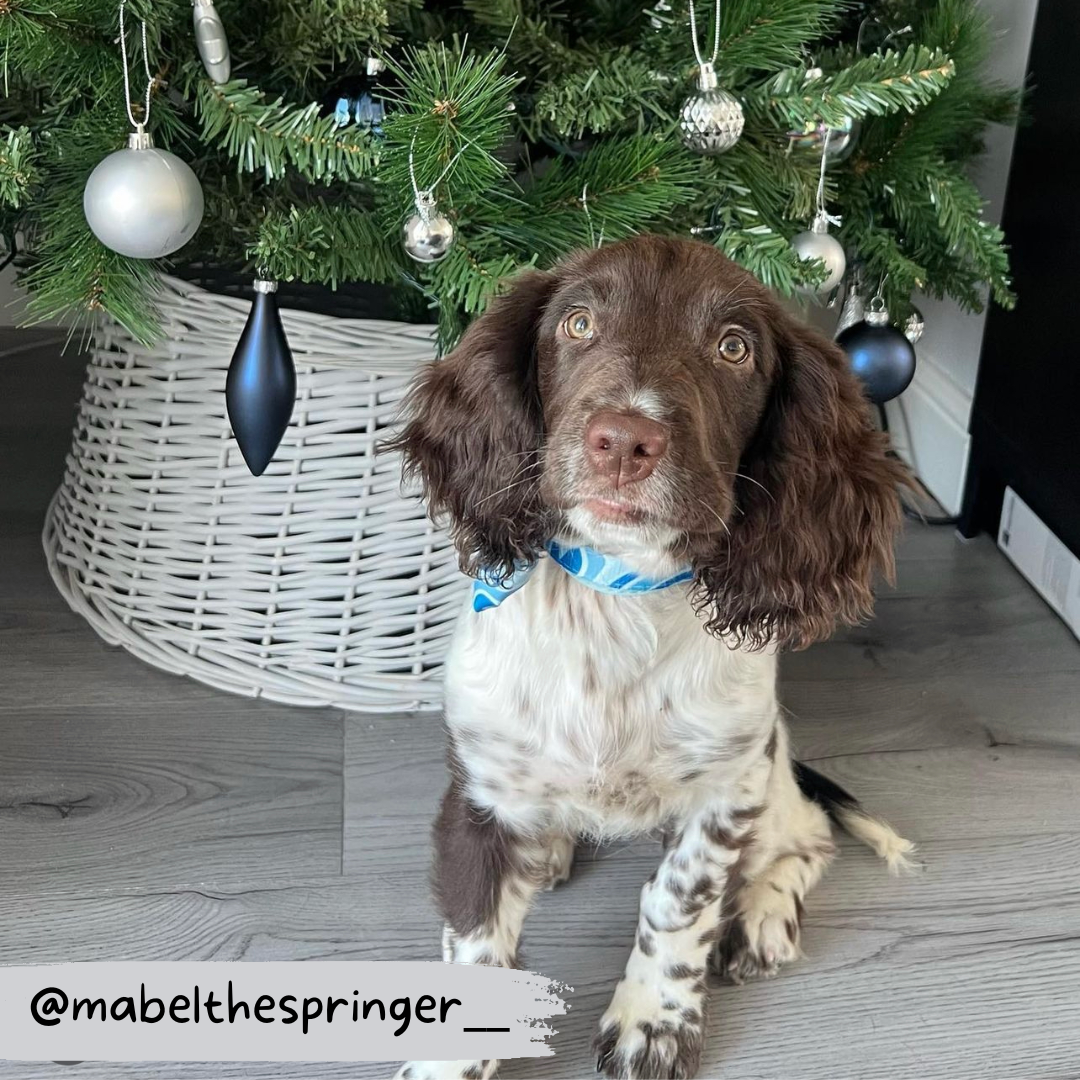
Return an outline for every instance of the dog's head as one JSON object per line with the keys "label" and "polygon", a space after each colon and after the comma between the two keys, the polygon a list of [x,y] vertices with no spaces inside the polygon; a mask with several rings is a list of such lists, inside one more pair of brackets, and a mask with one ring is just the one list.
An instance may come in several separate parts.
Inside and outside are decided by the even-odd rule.
{"label": "dog's head", "polygon": [[571,256],[551,272],[526,272],[474,322],[455,351],[423,372],[408,402],[409,423],[391,445],[403,452],[407,468],[421,476],[432,512],[446,514],[466,571],[510,572],[516,562],[534,559],[548,537],[572,538],[613,554],[664,552],[695,567],[695,596],[710,629],[752,646],[771,642],[800,647],[827,635],[838,621],[855,622],[870,612],[874,570],[892,573],[892,537],[900,518],[895,486],[906,476],[873,426],[860,387],[837,346],[791,317],[756,279],[706,243],[644,236]]}

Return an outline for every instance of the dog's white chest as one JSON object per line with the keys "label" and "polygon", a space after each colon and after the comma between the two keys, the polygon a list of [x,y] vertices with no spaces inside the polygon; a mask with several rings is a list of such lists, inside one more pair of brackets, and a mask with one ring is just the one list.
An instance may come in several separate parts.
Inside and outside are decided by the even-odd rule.
{"label": "dog's white chest", "polygon": [[609,596],[592,591],[545,563],[529,584],[494,611],[463,614],[448,661],[447,714],[457,753],[468,776],[470,798],[523,828],[557,821],[575,831],[600,835],[626,834],[655,827],[693,801],[696,789],[738,774],[747,755],[767,739],[775,716],[775,657],[732,650],[706,633],[681,588],[640,596]]}

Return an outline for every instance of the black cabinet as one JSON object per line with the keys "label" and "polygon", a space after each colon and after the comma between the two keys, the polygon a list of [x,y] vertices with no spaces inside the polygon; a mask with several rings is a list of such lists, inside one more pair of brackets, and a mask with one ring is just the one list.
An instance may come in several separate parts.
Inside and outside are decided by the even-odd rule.
{"label": "black cabinet", "polygon": [[971,422],[972,447],[961,528],[968,536],[983,529],[996,531],[1004,487],[1009,484],[1073,552],[1080,555],[1080,85],[1076,58],[1080,57],[1080,3],[1076,0],[1040,0],[1029,67],[1031,90],[1026,107],[1030,120],[1017,133],[1002,224],[1010,244],[1014,283],[1020,300],[1012,313],[993,308],[988,315]]}

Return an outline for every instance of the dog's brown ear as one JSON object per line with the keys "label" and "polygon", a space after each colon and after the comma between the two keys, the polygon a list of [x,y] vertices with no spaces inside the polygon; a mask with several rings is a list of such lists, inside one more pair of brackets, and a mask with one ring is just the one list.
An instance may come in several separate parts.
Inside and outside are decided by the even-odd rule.
{"label": "dog's brown ear", "polygon": [[414,384],[405,403],[406,426],[384,446],[403,453],[406,476],[420,476],[432,516],[446,516],[465,572],[474,573],[480,568],[508,575],[517,560],[532,560],[546,537],[543,507],[538,494],[540,451],[542,443],[542,412],[537,383],[535,330],[556,279],[552,275],[532,270],[517,277],[508,293],[492,301],[486,312],[474,321],[452,353],[428,366]]}
{"label": "dog's brown ear", "polygon": [[897,486],[909,480],[905,467],[886,453],[887,438],[873,427],[867,401],[840,348],[817,332],[778,312],[779,367],[770,400],[757,434],[740,463],[735,512],[717,558],[698,568],[698,600],[712,632],[726,632],[743,643],[759,647],[771,642],[800,649],[831,634],[837,622],[855,623],[869,615],[873,604],[872,579],[878,570],[891,582],[894,573],[893,540],[901,517]]}

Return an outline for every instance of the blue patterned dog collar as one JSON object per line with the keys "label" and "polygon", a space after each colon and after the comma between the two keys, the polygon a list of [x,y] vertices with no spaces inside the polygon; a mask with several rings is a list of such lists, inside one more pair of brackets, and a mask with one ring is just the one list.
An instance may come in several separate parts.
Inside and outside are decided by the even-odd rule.
{"label": "blue patterned dog collar", "polygon": [[[594,590],[611,594],[636,594],[664,589],[693,579],[693,571],[688,567],[660,580],[648,577],[631,568],[621,560],[601,553],[587,546],[564,547],[552,539],[545,546],[547,553],[566,573]],[[483,575],[472,582],[472,606],[474,611],[481,612],[500,605],[505,599],[523,587],[535,571],[537,562],[520,567],[507,579],[501,583]]]}

